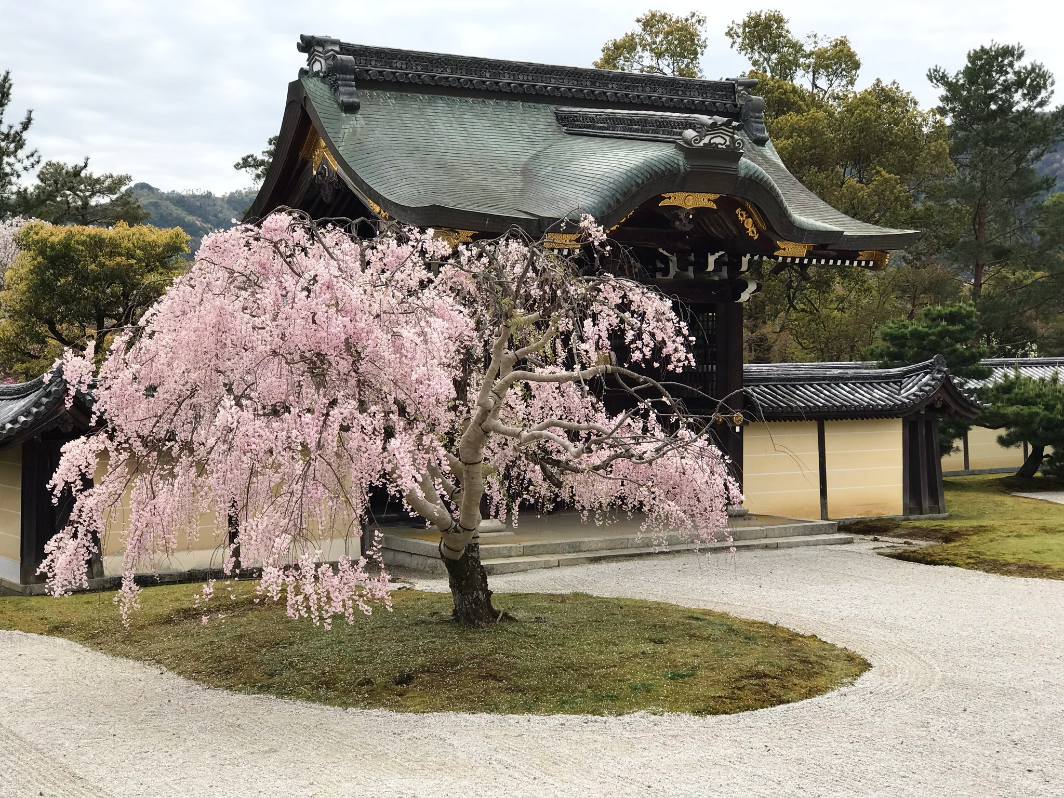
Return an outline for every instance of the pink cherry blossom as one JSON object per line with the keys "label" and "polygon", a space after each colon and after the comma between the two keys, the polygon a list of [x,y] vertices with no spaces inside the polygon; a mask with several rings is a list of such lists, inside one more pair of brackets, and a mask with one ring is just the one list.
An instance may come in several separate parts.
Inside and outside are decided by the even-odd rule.
{"label": "pink cherry blossom", "polygon": [[[113,527],[127,495],[122,588],[116,599],[126,619],[138,602],[134,574],[151,568],[155,556],[175,554],[182,529],[195,542],[202,513],[212,514],[225,577],[242,567],[260,567],[259,595],[284,602],[289,616],[327,625],[388,604],[388,575],[380,563],[379,536],[363,557],[360,539],[371,490],[388,491],[441,530],[441,553],[448,568],[477,555],[482,495],[495,513],[517,519],[521,509],[572,506],[598,522],[639,512],[648,535],[682,532],[708,542],[725,526],[726,485],[738,495],[722,456],[663,386],[644,374],[679,372],[692,365],[688,333],[668,299],[650,287],[609,273],[604,231],[588,216],[580,221],[586,251],[574,261],[515,234],[453,248],[429,231],[390,225],[368,240],[337,227],[320,228],[295,213],[276,213],[257,226],[245,225],[206,238],[191,268],[141,320],[114,340],[94,382],[99,433],[68,443],[52,483],[56,495],[68,488],[76,497],[68,526],[48,543],[42,568],[55,595],[86,585],[86,559],[99,548],[97,532]],[[65,354],[61,366],[72,391],[90,387],[93,352]],[[343,540],[348,553],[325,564],[326,541]],[[207,612],[215,587],[211,580],[196,601]]]}

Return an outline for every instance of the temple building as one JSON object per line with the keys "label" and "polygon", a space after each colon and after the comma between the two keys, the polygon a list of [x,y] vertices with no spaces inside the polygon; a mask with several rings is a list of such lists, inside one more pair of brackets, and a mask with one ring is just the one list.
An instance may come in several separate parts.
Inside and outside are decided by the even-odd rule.
{"label": "temple building", "polygon": [[[308,64],[290,86],[272,165],[246,218],[254,221],[281,207],[300,209],[316,219],[388,219],[428,228],[454,243],[495,237],[515,227],[561,251],[580,248],[575,222],[592,214],[634,260],[637,277],[673,296],[695,335],[696,367],[683,375],[688,410],[706,418],[743,484],[750,516],[731,519],[729,531],[739,549],[850,542],[831,519],[883,515],[934,515],[944,512],[937,435],[938,414],[975,415],[979,407],[958,390],[940,359],[900,369],[876,370],[869,364],[743,365],[743,306],[760,287],[750,274],[756,261],[766,261],[768,279],[815,264],[883,268],[891,251],[911,245],[917,232],[882,228],[844,216],[802,186],[781,162],[766,127],[754,79],[698,80],[387,49],[304,35],[298,45]],[[63,442],[88,430],[90,398],[79,397],[67,408],[61,377],[0,388],[0,592],[39,592],[45,541],[64,523],[64,507],[52,505],[47,487]],[[653,551],[633,533],[591,531],[574,522],[571,536],[558,538],[565,521],[554,518],[541,534],[534,529],[483,545],[482,555],[490,573],[571,564]],[[198,541],[183,533],[181,551],[154,563],[151,578],[184,578],[220,567],[221,552],[212,517],[202,519]],[[387,563],[442,569],[431,530],[394,529],[384,537]],[[99,587],[121,571],[122,514],[91,571]],[[360,544],[340,538],[320,543],[327,560]]]}
{"label": "temple building", "polygon": [[67,383],[58,373],[47,380],[43,377],[22,384],[0,385],[0,590],[41,582],[36,570],[45,557],[45,543],[65,525],[70,509],[69,502],[53,503],[49,483],[59,463],[62,445],[90,430],[92,398],[77,392],[69,407],[66,402]]}
{"label": "temple building", "polygon": [[[495,236],[516,227],[562,250],[578,246],[574,223],[585,213],[593,215],[642,266],[642,278],[678,299],[691,322],[698,366],[682,379],[694,389],[687,407],[715,419],[717,437],[742,479],[742,428],[750,419],[743,411],[743,303],[760,288],[748,274],[754,260],[772,259],[775,273],[821,263],[883,268],[889,252],[911,244],[916,231],[887,229],[848,218],[805,189],[780,160],[764,123],[764,100],[753,94],[757,81],[743,78],[713,81],[427,53],[350,44],[326,37],[302,36],[298,47],[308,64],[291,84],[272,166],[247,216],[253,220],[285,206],[306,211],[312,218],[383,218],[430,228],[455,243]],[[714,401],[700,401],[701,394],[726,402],[723,413]]]}

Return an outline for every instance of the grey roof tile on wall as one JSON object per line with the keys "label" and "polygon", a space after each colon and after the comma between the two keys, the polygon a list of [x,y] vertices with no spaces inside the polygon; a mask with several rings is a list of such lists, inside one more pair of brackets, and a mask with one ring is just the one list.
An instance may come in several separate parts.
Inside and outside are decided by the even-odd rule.
{"label": "grey roof tile on wall", "polygon": [[990,385],[1002,381],[1006,376],[1018,373],[1024,376],[1036,379],[1055,379],[1059,381],[1064,381],[1064,358],[1054,357],[1044,358],[1000,358],[986,359],[982,361],[983,365],[990,367],[993,371],[990,377],[984,380],[974,380],[968,381],[975,385]]}
{"label": "grey roof tile on wall", "polygon": [[[46,383],[44,375],[28,382],[0,386],[0,448],[16,440],[32,434],[49,424],[64,406],[68,386],[61,374],[55,373]],[[78,393],[77,400],[80,406],[86,409],[91,406],[91,399]]]}
{"label": "grey roof tile on wall", "polygon": [[937,356],[925,362],[894,369],[876,369],[872,363],[826,363],[748,364],[744,365],[744,383],[755,416],[762,415],[767,420],[794,420],[806,418],[877,418],[906,416],[934,403],[960,415],[975,416],[980,406],[963,394],[951,378],[944,359]]}

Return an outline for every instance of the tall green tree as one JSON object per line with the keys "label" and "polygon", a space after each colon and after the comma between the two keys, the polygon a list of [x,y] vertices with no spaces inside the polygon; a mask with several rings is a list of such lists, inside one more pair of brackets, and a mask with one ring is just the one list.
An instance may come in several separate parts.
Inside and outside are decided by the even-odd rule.
{"label": "tall green tree", "polygon": [[971,303],[957,302],[923,308],[914,319],[894,318],[882,326],[879,331],[881,342],[871,347],[868,353],[877,360],[879,368],[892,368],[926,360],[940,354],[944,357],[952,374],[960,377],[982,379],[990,376],[992,370],[980,363],[988,354],[986,347],[978,343],[980,329],[975,307]]}
{"label": "tall green tree", "polygon": [[32,171],[39,164],[39,156],[36,150],[28,149],[27,133],[33,122],[32,110],[28,110],[20,122],[12,123],[5,123],[4,118],[12,97],[12,82],[9,71],[5,71],[0,77],[0,221],[16,214],[15,193],[21,176]]}
{"label": "tall green tree", "polygon": [[1008,266],[997,270],[993,280],[988,283],[980,307],[984,336],[1001,354],[1058,354],[1064,352],[1064,221],[1064,193],[1051,195],[1034,208],[1035,226],[1035,240],[1013,249]]}
{"label": "tall green tree", "polygon": [[81,350],[91,341],[99,353],[104,350],[111,336],[119,329],[138,319],[184,269],[188,238],[180,229],[160,229],[147,225],[130,226],[120,221],[112,228],[30,222],[13,237],[20,251],[5,276],[4,288],[0,293],[0,369],[8,377],[31,379],[46,370],[65,347]]}
{"label": "tall green tree", "polygon": [[1064,138],[1064,107],[1051,108],[1054,77],[1040,62],[1024,63],[1025,53],[1023,46],[994,44],[969,51],[964,68],[952,74],[938,65],[927,72],[931,83],[942,90],[939,109],[949,122],[951,156],[959,172],[948,198],[965,212],[964,233],[951,253],[952,260],[970,281],[972,300],[979,306],[987,283],[1016,265],[1017,252],[1032,243],[1042,196],[1054,186],[1054,178],[1036,174],[1035,165]]}
{"label": "tall green tree", "polygon": [[748,356],[756,360],[850,359],[861,356],[875,341],[879,327],[895,316],[911,318],[926,304],[956,299],[960,286],[933,254],[956,237],[957,220],[947,213],[927,214],[924,201],[954,175],[945,123],[937,112],[921,109],[914,96],[896,84],[877,80],[860,92],[854,88],[862,63],[845,36],[831,38],[813,32],[801,40],[791,32],[788,20],[778,11],[753,12],[727,29],[733,47],[751,61],[747,75],[759,79],[757,92],[767,99],[766,115],[773,143],[788,168],[808,188],[842,212],[860,220],[891,227],[925,229],[920,244],[904,257],[895,257],[884,271],[869,273],[859,269],[814,266],[807,269],[774,269],[761,277],[765,288],[747,307]]}
{"label": "tall green tree", "polygon": [[130,190],[131,176],[111,173],[96,175],[88,171],[89,158],[85,158],[81,164],[69,165],[54,161],[47,161],[39,171],[36,184],[20,189],[16,195],[16,205],[22,214],[55,224],[110,226],[122,220],[128,224],[137,224],[150,217]]}
{"label": "tall green tree", "polygon": [[33,122],[32,110],[27,111],[20,123],[4,124],[4,114],[11,100],[12,84],[9,71],[0,76],[0,220],[16,216],[26,216],[54,223],[110,226],[119,221],[135,224],[148,218],[148,213],[143,210],[129,189],[131,178],[127,175],[105,174],[95,175],[88,171],[88,157],[80,164],[70,165],[48,160],[39,170],[35,184],[22,185],[20,180],[40,165],[40,158],[36,150],[28,150],[27,134]]}
{"label": "tall green tree", "polygon": [[[877,360],[879,368],[891,368],[924,361],[938,355],[943,355],[952,374],[961,378],[984,379],[993,372],[981,362],[988,354],[988,350],[979,343],[980,327],[975,306],[968,302],[953,302],[922,308],[913,319],[893,318],[878,330],[879,343],[870,347],[868,354]],[[939,423],[939,436],[941,452],[944,457],[956,449],[956,442],[974,425],[970,420],[945,417]]]}
{"label": "tall green tree", "polygon": [[1006,376],[1001,382],[982,389],[980,397],[990,405],[982,414],[980,424],[996,429],[1005,429],[997,440],[1003,447],[1015,446],[1027,441],[1030,447],[1028,456],[1016,475],[1031,479],[1042,466],[1047,448],[1054,447],[1054,468],[1060,469],[1061,459],[1057,452],[1064,453],[1064,386],[1056,379],[1035,379],[1018,374]]}
{"label": "tall green tree", "polygon": [[803,113],[829,104],[841,95],[853,89],[861,67],[861,61],[845,36],[830,38],[817,33],[810,33],[803,42],[791,32],[788,20],[778,11],[749,12],[743,20],[734,22],[725,30],[733,48],[750,60],[751,68],[746,75],[759,79],[758,94],[766,99],[766,117],[768,121],[788,113]]}
{"label": "tall green tree", "polygon": [[830,101],[818,103],[806,111],[785,113],[771,123],[774,144],[789,169],[811,190],[838,209],[860,220],[892,227],[907,227],[914,223],[921,198],[955,173],[950,159],[946,126],[935,112],[921,109],[914,96],[896,84],[877,80],[864,90],[837,93]]}
{"label": "tall green tree", "polygon": [[273,136],[268,139],[267,146],[258,156],[253,153],[244,155],[234,165],[234,169],[248,172],[256,183],[263,181],[274,159],[278,136]]}
{"label": "tall green tree", "polygon": [[637,29],[603,45],[601,57],[593,63],[596,68],[693,78],[701,77],[700,60],[708,45],[705,35],[706,17],[696,12],[691,12],[684,16],[671,15],[665,12],[653,10],[636,19]]}

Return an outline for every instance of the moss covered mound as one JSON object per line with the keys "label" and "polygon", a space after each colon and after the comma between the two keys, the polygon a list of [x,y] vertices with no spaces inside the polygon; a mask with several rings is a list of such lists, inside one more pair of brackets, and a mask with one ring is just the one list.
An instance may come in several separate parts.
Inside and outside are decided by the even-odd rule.
{"label": "moss covered mound", "polygon": [[870,666],[854,653],[779,626],[663,603],[572,594],[499,594],[496,603],[516,619],[485,630],[464,629],[449,620],[450,596],[411,590],[396,591],[392,613],[378,607],[370,617],[358,616],[352,626],[342,621],[330,630],[285,618],[282,606],[256,601],[251,584],[240,583],[231,600],[222,590],[208,625],[193,607],[194,584],[148,588],[130,629],[123,629],[109,594],[84,594],[62,599],[14,597],[0,599],[0,627],[63,637],[114,655],[156,663],[190,679],[218,688],[343,706],[417,712],[442,711],[499,713],[612,715],[644,710],[710,715],[740,712],[810,698],[852,681]]}

